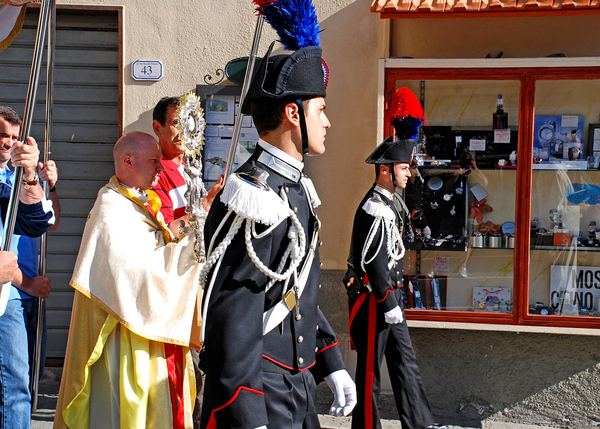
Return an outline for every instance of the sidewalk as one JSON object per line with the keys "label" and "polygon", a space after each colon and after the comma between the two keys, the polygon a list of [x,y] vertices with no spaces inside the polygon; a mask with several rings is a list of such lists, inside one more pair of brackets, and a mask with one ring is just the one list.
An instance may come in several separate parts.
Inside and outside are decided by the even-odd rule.
{"label": "sidewalk", "polygon": [[[552,429],[549,427],[543,426],[519,424],[515,423],[491,422],[483,421],[480,426],[447,425],[449,429],[512,429]],[[321,425],[323,429],[347,429],[351,428],[351,417],[332,417],[328,415],[320,415],[319,418]],[[401,423],[396,420],[382,420],[382,429],[401,429]]]}
{"label": "sidewalk", "polygon": [[[32,429],[51,429],[53,426],[53,422],[60,383],[62,368],[45,367],[43,379],[40,382],[38,401],[38,410],[33,414],[32,423]],[[477,426],[456,424],[448,425],[449,429],[552,429],[548,427],[543,426],[487,421],[483,421]],[[351,428],[351,417],[333,417],[326,414],[320,414],[319,419],[323,429],[347,429]],[[382,419],[382,429],[401,429],[401,425],[398,420],[386,419]]]}

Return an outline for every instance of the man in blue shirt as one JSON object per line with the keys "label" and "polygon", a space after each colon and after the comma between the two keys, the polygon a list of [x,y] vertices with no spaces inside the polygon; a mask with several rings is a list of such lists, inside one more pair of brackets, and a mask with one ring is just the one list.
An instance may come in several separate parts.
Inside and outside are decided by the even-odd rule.
{"label": "man in blue shirt", "polygon": [[[36,170],[39,154],[36,142],[30,137],[25,144],[18,142],[21,120],[18,114],[8,106],[0,106],[0,204],[2,219],[5,218],[12,185],[20,186],[18,214],[10,250],[18,255],[18,267],[11,281],[9,299],[4,313],[0,317],[0,429],[17,428],[29,428],[31,419],[31,394],[29,390],[30,363],[35,340],[38,310],[36,297],[47,299],[50,291],[50,280],[37,274],[39,265],[36,237],[42,235],[55,221],[51,202],[46,199],[39,182]],[[23,167],[23,184],[14,184],[14,172],[7,167],[9,159],[14,167]]]}

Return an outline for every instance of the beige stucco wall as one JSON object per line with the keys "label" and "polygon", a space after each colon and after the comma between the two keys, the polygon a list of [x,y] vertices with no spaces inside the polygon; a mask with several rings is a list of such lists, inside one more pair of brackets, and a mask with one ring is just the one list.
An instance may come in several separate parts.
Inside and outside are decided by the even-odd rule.
{"label": "beige stucco wall", "polygon": [[[377,143],[376,115],[377,103],[377,59],[384,56],[386,22],[370,12],[370,0],[314,0],[322,30],[323,55],[331,70],[327,101],[327,113],[332,123],[326,140],[327,151],[322,157],[307,160],[307,172],[313,178],[323,202],[319,215],[323,223],[322,236],[323,246],[321,252],[324,269],[339,269],[344,268],[348,250],[349,233],[355,207],[372,179],[372,174],[363,161]],[[123,6],[123,53],[124,75],[123,98],[123,123],[125,132],[139,130],[151,133],[151,116],[154,105],[162,96],[177,95],[204,83],[204,76],[208,74],[216,79],[216,69],[222,69],[229,60],[249,54],[256,21],[251,0],[205,0],[190,2],[151,0],[58,0],[58,4],[107,6]],[[160,60],[164,67],[164,78],[157,82],[136,82],[131,77],[131,63],[136,60]],[[270,42],[276,38],[274,31],[265,23],[258,55],[264,54]]]}

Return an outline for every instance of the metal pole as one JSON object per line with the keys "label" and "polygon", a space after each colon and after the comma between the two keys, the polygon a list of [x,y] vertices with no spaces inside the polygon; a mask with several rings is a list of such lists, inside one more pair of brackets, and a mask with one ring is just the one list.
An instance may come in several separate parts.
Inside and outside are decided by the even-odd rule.
{"label": "metal pole", "polygon": [[[46,104],[45,125],[44,153],[43,160],[44,164],[50,159],[51,151],[52,122],[53,110],[54,76],[54,67],[56,32],[56,0],[50,0],[50,11],[48,27],[47,54]],[[42,338],[44,323],[45,300],[39,297],[38,304],[38,313],[36,337],[36,344],[34,350],[34,367],[31,373],[32,414],[37,410],[39,385],[39,380],[42,351]],[[46,273],[47,247],[47,232],[42,235],[40,243],[40,275],[45,277]],[[44,193],[47,199],[49,195],[49,186],[46,180],[43,184]]]}
{"label": "metal pole", "polygon": [[241,112],[241,106],[242,106],[250,84],[256,60],[256,56],[260,39],[264,19],[263,15],[259,15],[256,25],[254,35],[251,51],[249,56],[240,99],[240,111],[239,111],[235,121],[233,134],[227,158],[224,176],[224,184],[227,180],[232,171],[240,135],[242,122],[244,116]]}
{"label": "metal pole", "polygon": [[[33,118],[33,114],[41,65],[49,12],[50,0],[43,0],[40,11],[32,64],[27,95],[19,139],[24,144],[29,136]],[[8,204],[6,217],[4,224],[3,246],[2,247],[4,251],[10,251],[11,243],[15,225],[19,200],[19,194],[21,186],[23,172],[21,167],[15,167],[14,182]],[[0,316],[3,314],[7,303],[10,283],[6,283],[0,287]]]}

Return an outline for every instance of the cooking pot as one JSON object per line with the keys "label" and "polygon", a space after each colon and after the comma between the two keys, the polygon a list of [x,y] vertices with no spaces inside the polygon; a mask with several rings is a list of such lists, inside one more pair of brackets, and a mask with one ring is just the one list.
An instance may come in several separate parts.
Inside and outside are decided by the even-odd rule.
{"label": "cooking pot", "polygon": [[494,248],[498,248],[502,246],[502,242],[501,237],[500,235],[488,235],[487,238],[487,247]]}
{"label": "cooking pot", "polygon": [[506,233],[502,235],[502,247],[507,248],[514,248],[514,234],[512,234]]}

